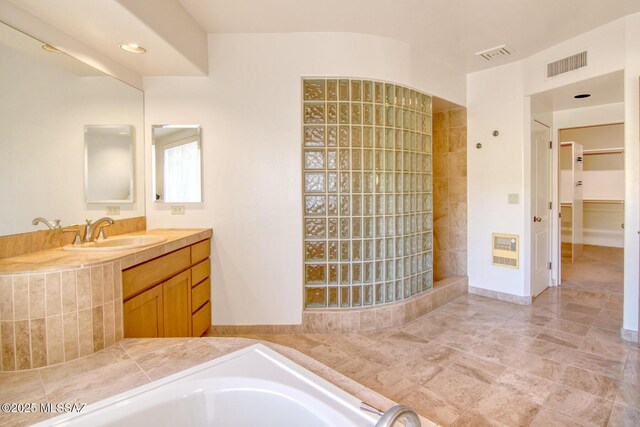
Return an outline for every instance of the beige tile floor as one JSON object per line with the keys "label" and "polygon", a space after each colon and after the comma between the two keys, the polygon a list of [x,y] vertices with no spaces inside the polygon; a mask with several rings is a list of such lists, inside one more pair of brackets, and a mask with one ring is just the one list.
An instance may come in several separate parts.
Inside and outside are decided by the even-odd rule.
{"label": "beige tile floor", "polygon": [[573,265],[565,266],[565,286],[549,289],[539,296],[531,306],[521,306],[472,295],[463,296],[402,327],[370,333],[343,335],[266,335],[252,337],[293,347],[393,400],[413,406],[421,415],[445,426],[640,426],[640,353],[636,346],[619,338],[622,315],[622,251],[586,246],[584,257]]}

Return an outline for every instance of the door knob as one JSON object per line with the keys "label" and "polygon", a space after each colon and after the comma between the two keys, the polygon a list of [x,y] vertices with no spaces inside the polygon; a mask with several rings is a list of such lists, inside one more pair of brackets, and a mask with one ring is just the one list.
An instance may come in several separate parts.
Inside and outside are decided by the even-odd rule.
{"label": "door knob", "polygon": [[534,219],[533,217],[534,222],[541,222],[542,220],[542,218],[540,217],[534,216]]}

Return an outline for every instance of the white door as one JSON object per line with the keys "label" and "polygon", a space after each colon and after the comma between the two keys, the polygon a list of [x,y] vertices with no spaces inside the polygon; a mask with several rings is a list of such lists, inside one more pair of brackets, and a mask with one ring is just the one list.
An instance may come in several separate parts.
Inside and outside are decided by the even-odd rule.
{"label": "white door", "polygon": [[534,121],[532,125],[532,209],[533,217],[529,219],[532,223],[531,239],[532,243],[532,256],[531,265],[532,269],[531,288],[532,296],[536,296],[545,290],[550,285],[550,261],[551,257],[550,244],[551,213],[550,206],[550,129],[544,124]]}

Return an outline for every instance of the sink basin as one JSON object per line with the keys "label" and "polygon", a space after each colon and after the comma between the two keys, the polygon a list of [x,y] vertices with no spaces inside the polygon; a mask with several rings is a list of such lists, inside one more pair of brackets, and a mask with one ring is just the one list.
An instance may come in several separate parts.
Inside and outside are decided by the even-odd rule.
{"label": "sink basin", "polygon": [[140,236],[129,236],[106,238],[106,239],[93,242],[89,242],[78,245],[68,245],[61,248],[66,251],[91,252],[97,252],[123,250],[143,247],[161,243],[166,241],[167,238],[160,236],[142,235]]}

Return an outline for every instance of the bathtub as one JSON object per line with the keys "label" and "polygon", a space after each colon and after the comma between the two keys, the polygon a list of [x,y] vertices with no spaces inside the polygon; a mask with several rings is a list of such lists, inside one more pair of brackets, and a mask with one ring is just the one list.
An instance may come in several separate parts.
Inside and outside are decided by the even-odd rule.
{"label": "bathtub", "polygon": [[246,427],[250,426],[297,427],[375,426],[380,416],[360,409],[361,401],[337,387],[262,344],[256,344],[246,348],[87,406],[80,413],[61,415],[40,423],[35,426],[133,426],[138,427],[187,426],[196,427],[203,426]]}

